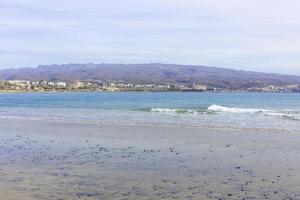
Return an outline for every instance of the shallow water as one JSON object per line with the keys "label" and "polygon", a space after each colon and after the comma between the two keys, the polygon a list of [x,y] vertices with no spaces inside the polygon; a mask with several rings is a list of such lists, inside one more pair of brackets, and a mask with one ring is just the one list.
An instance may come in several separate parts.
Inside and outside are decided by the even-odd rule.
{"label": "shallow water", "polygon": [[254,129],[275,129],[290,132],[300,132],[300,94],[272,93],[143,93],[126,92],[122,93],[34,93],[12,94],[0,94],[0,116],[3,118],[12,118],[57,121],[75,121],[78,123],[99,123],[140,124],[148,124],[180,126],[218,127]]}

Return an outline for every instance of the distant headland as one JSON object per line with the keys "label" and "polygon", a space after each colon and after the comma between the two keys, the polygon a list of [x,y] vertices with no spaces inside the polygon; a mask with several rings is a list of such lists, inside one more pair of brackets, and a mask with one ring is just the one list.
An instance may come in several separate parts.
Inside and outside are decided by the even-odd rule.
{"label": "distant headland", "polygon": [[145,64],[98,64],[89,63],[85,64],[41,65],[36,68],[28,68],[6,69],[0,70],[0,91],[10,91],[14,92],[25,91],[244,91],[267,92],[300,92],[300,76],[286,75],[246,71],[214,67],[190,65],[166,64],[155,63]]}

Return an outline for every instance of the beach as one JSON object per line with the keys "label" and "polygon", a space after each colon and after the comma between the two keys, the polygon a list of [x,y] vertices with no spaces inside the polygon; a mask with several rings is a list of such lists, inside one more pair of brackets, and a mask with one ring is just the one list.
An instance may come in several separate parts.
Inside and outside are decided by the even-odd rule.
{"label": "beach", "polygon": [[40,1],[18,0],[0,0],[0,200],[300,200],[300,1],[242,0],[85,0],[44,0]]}
{"label": "beach", "polygon": [[138,125],[71,123],[41,120],[7,119],[0,119],[0,199],[98,199],[300,199],[300,161],[298,157],[300,150],[300,135],[277,131],[215,128],[185,127],[150,125]]}

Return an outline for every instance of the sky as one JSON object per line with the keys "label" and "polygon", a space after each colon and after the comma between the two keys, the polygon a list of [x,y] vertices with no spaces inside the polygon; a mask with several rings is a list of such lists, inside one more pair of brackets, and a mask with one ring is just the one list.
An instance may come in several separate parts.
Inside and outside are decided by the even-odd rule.
{"label": "sky", "polygon": [[41,0],[37,1],[29,0],[0,0],[0,68],[17,67],[34,67],[40,64],[87,63],[165,63],[188,64],[224,67],[245,70],[291,74],[300,75],[300,0],[154,0]]}

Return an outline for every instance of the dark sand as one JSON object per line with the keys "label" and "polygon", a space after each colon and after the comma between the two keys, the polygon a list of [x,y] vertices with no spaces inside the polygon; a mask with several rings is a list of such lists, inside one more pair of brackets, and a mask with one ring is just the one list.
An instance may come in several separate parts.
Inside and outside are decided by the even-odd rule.
{"label": "dark sand", "polygon": [[31,200],[115,199],[253,199],[300,199],[300,134],[260,131],[171,127],[132,125],[112,125],[70,124],[53,122],[5,119],[0,119],[0,200]]}

